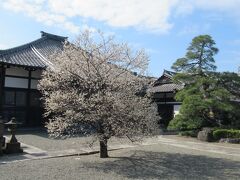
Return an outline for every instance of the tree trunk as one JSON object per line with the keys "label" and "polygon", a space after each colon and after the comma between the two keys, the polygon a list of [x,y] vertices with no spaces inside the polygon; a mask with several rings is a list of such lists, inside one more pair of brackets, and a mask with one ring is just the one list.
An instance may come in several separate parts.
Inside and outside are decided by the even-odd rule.
{"label": "tree trunk", "polygon": [[101,140],[100,141],[100,158],[107,158],[108,156],[107,143],[107,139],[105,138]]}

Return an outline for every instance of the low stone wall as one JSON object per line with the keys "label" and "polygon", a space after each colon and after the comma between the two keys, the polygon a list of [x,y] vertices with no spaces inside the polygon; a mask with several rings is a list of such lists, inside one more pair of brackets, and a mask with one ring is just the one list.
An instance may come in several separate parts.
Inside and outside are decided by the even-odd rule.
{"label": "low stone wall", "polygon": [[240,138],[222,138],[218,141],[221,143],[227,143],[240,144]]}

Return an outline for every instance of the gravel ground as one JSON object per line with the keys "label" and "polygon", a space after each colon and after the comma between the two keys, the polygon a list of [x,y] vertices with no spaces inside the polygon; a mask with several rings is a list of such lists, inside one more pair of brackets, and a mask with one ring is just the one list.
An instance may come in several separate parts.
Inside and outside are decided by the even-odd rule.
{"label": "gravel ground", "polygon": [[230,158],[223,155],[212,153],[206,153],[199,151],[195,151],[188,149],[181,148],[160,144],[148,145],[114,151],[109,152],[111,157],[106,159],[100,159],[99,154],[84,156],[77,156],[60,158],[26,161],[0,165],[0,180],[37,180],[39,179],[44,180],[56,179],[58,180],[97,179],[148,179],[227,179],[240,179],[240,158]]}

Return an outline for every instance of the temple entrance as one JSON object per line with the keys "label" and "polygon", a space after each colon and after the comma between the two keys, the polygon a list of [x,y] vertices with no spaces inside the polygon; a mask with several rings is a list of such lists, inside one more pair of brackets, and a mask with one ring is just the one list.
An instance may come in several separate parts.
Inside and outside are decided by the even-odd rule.
{"label": "temple entrance", "polygon": [[167,128],[168,125],[171,120],[173,119],[174,115],[174,106],[171,104],[158,104],[158,112],[161,118],[160,123],[159,123],[161,127],[166,128]]}

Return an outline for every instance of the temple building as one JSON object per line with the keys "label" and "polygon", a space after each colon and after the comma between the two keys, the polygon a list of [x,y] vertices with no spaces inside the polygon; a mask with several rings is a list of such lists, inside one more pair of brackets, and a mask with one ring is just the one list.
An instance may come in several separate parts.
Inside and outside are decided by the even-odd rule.
{"label": "temple building", "polygon": [[58,36],[41,31],[41,37],[38,39],[29,43],[13,48],[5,50],[0,50],[0,114],[5,121],[7,121],[14,117],[16,118],[18,122],[21,122],[23,126],[27,127],[31,127],[38,126],[44,123],[43,117],[42,116],[43,112],[43,108],[41,104],[39,91],[37,89],[38,80],[41,79],[41,74],[44,69],[49,66],[52,66],[52,64],[48,59],[50,55],[59,51],[63,50],[63,44],[67,37]]}
{"label": "temple building", "polygon": [[[40,92],[37,89],[38,82],[41,78],[42,71],[48,67],[53,67],[54,65],[49,61],[49,57],[55,53],[63,50],[63,45],[67,38],[68,37],[59,36],[41,31],[41,37],[38,39],[29,43],[13,48],[4,50],[0,50],[0,114],[4,121],[8,121],[13,117],[25,127],[34,127],[43,125],[45,121],[43,117],[43,109]],[[153,95],[153,99],[157,104],[159,113],[161,117],[161,125],[167,127],[169,122],[178,112],[181,103],[174,100],[175,92],[183,88],[182,84],[173,83],[172,78],[174,73],[170,71],[164,70],[163,75],[154,82],[152,87],[149,87],[147,91],[150,91]]]}
{"label": "temple building", "polygon": [[175,115],[178,114],[181,103],[182,102],[177,102],[174,98],[175,95],[177,91],[182,89],[183,88],[183,84],[177,84],[173,82],[173,77],[175,73],[170,71],[164,70],[164,71],[161,77],[159,78],[154,82],[152,87],[148,89],[149,92],[153,94],[153,101],[157,103],[158,109],[159,114],[161,117],[160,125],[166,128]]}

